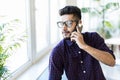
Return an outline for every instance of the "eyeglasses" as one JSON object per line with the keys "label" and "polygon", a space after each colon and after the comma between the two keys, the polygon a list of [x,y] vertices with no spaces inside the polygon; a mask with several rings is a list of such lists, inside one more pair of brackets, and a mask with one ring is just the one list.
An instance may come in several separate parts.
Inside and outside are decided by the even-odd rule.
{"label": "eyeglasses", "polygon": [[70,27],[72,26],[73,22],[76,22],[77,24],[78,20],[69,20],[64,22],[62,21],[57,22],[58,27],[60,28],[64,27],[64,25],[65,23],[65,26]]}

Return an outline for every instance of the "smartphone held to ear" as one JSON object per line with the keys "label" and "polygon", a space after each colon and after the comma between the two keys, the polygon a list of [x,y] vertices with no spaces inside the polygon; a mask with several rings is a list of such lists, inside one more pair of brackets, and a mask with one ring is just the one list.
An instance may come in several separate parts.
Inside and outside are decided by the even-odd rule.
{"label": "smartphone held to ear", "polygon": [[80,33],[81,33],[83,26],[80,24],[79,23],[77,27],[76,25],[76,27]]}
{"label": "smartphone held to ear", "polygon": [[[74,30],[75,31],[79,33],[81,33],[83,26],[80,24],[78,24]],[[75,40],[71,39],[71,41],[75,42]],[[71,36],[72,39],[74,36]]]}

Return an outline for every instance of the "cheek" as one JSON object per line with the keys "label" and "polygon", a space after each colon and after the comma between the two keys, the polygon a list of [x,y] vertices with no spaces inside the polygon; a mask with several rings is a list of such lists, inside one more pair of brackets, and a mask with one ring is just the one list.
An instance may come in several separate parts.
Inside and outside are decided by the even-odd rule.
{"label": "cheek", "polygon": [[76,31],[76,29],[77,28],[73,27],[68,30],[71,32]]}
{"label": "cheek", "polygon": [[69,29],[66,27],[61,28],[62,31],[67,31]]}

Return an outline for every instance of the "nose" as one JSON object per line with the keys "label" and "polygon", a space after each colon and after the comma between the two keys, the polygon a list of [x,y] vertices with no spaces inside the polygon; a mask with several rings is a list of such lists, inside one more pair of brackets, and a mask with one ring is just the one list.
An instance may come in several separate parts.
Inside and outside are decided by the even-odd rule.
{"label": "nose", "polygon": [[63,30],[66,31],[67,29],[67,25],[65,23],[63,26]]}

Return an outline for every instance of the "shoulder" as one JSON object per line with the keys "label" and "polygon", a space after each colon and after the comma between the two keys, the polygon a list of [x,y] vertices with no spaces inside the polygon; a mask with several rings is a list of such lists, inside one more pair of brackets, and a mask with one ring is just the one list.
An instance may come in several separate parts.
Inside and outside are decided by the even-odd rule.
{"label": "shoulder", "polygon": [[62,40],[61,41],[57,43],[57,45],[53,47],[50,53],[49,60],[52,61],[53,61],[57,62],[55,61],[59,62],[63,59],[64,53],[64,39]]}
{"label": "shoulder", "polygon": [[65,43],[64,39],[62,40],[61,41],[57,43],[57,45],[53,47],[51,54],[51,55],[55,54],[53,55],[58,54],[59,54],[63,52],[64,48],[64,43]]}
{"label": "shoulder", "polygon": [[82,34],[84,35],[83,36],[86,43],[94,47],[97,45],[98,46],[99,44],[99,46],[103,44],[104,43],[104,39],[96,32],[86,32]]}
{"label": "shoulder", "polygon": [[64,44],[65,44],[65,40],[63,38],[62,40],[57,43],[57,45],[52,49],[59,49],[63,48]]}
{"label": "shoulder", "polygon": [[90,39],[88,40],[92,39],[93,40],[98,39],[102,39],[102,37],[96,32],[84,32],[86,33],[82,33],[84,38],[86,39]]}
{"label": "shoulder", "polygon": [[99,36],[100,38],[100,35],[96,32],[84,32],[86,33],[82,33],[84,37],[95,37]]}
{"label": "shoulder", "polygon": [[103,38],[98,34],[100,33],[94,32],[87,32],[83,33],[83,35],[84,39],[86,39],[89,40],[87,39],[94,41],[99,40],[103,40]]}

